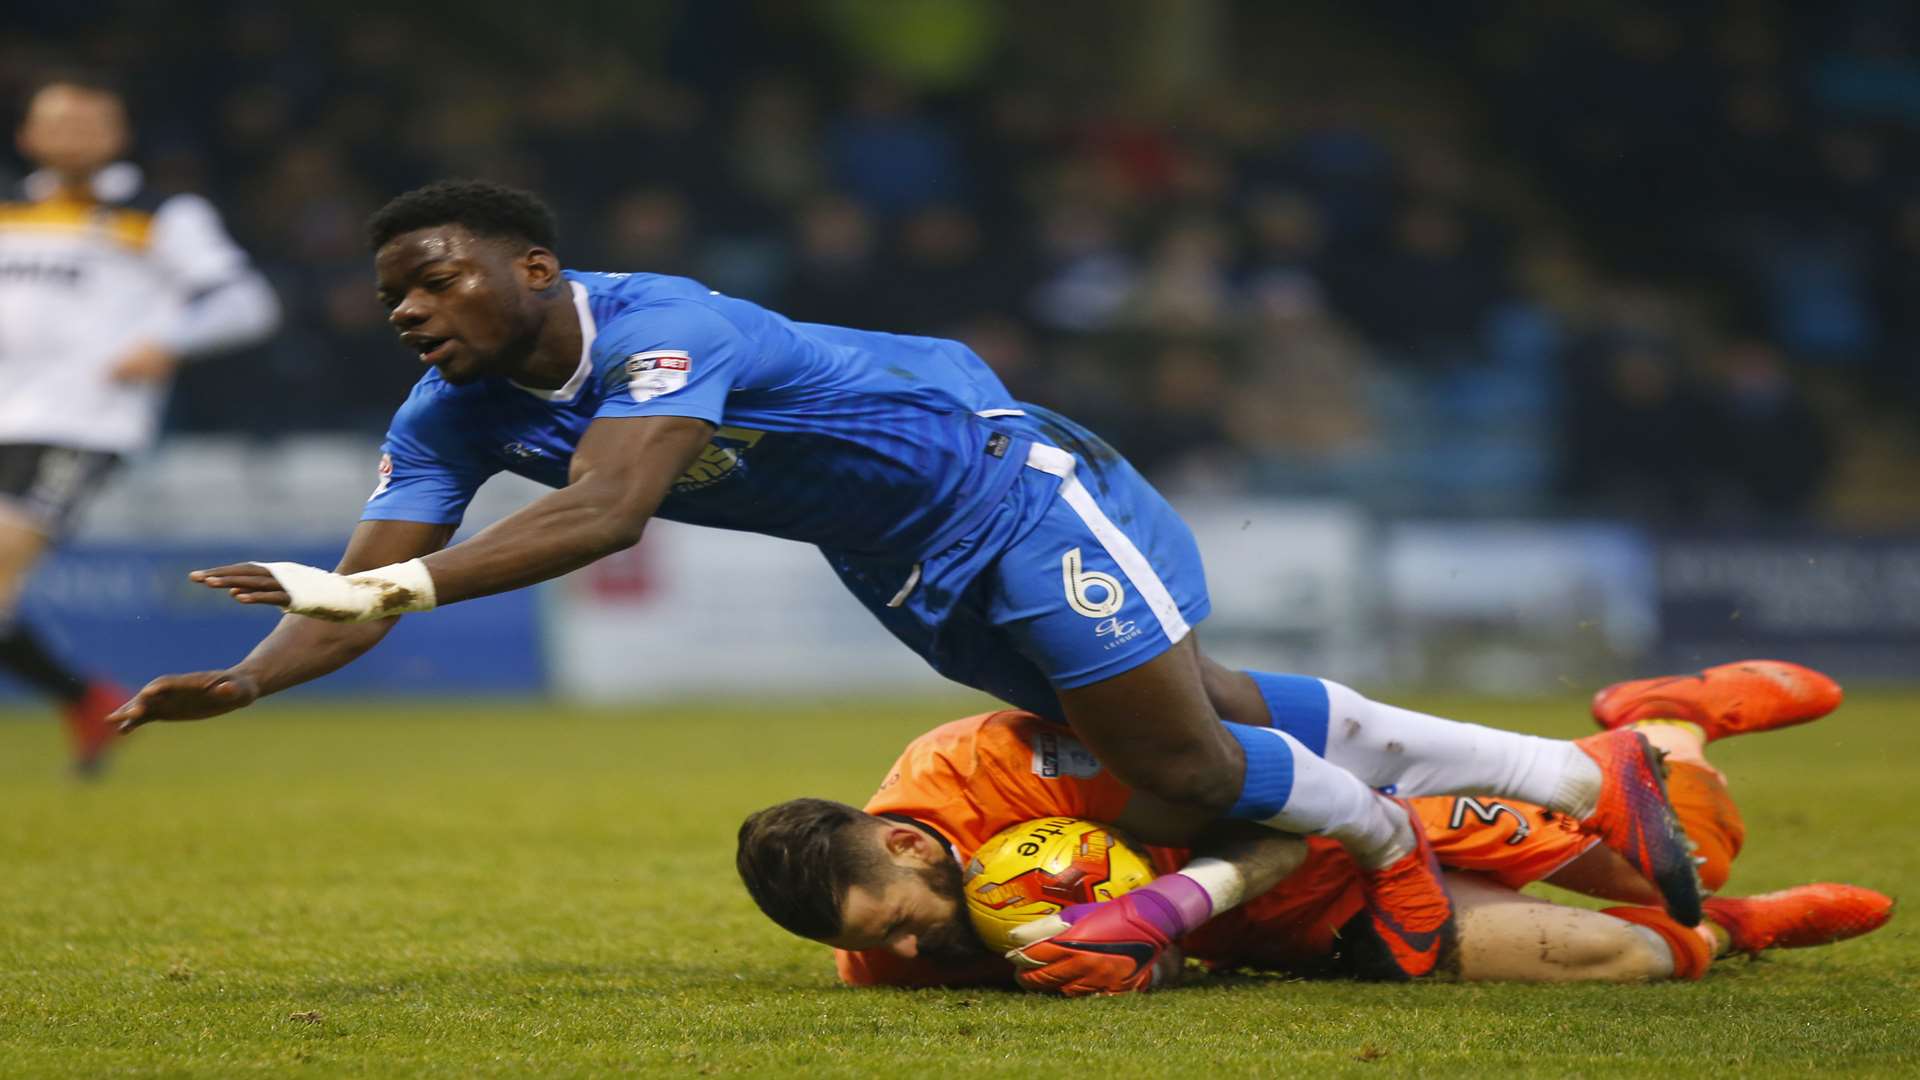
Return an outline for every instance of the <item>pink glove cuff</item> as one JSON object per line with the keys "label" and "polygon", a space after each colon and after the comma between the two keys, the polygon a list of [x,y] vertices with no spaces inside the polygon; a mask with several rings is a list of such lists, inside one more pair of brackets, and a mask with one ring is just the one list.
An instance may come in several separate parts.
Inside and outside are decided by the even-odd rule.
{"label": "pink glove cuff", "polygon": [[1214,904],[1207,891],[1197,882],[1182,873],[1163,875],[1130,894],[1141,901],[1140,912],[1172,940],[1202,926],[1213,916]]}
{"label": "pink glove cuff", "polygon": [[[1171,940],[1179,938],[1202,925],[1212,917],[1214,904],[1208,892],[1197,882],[1179,872],[1160,877],[1112,902],[1128,904],[1138,918]],[[1071,924],[1102,906],[1098,904],[1083,904],[1066,908],[1059,913],[1062,919]]]}

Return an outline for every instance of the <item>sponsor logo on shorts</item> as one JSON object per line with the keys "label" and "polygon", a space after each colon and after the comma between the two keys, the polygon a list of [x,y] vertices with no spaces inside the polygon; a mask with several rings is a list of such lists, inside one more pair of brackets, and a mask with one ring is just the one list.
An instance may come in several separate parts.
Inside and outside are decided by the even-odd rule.
{"label": "sponsor logo on shorts", "polygon": [[1122,619],[1116,616],[1107,619],[1096,625],[1095,631],[1097,636],[1102,638],[1111,637],[1104,647],[1111,649],[1140,637],[1141,631],[1135,621]]}

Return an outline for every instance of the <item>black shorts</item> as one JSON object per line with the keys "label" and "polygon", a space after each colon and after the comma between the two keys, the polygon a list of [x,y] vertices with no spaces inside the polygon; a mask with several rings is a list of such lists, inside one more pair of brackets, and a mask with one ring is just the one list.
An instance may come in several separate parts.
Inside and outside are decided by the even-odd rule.
{"label": "black shorts", "polygon": [[0,519],[13,521],[51,538],[58,538],[70,524],[77,509],[99,489],[121,458],[116,453],[39,444],[0,443]]}

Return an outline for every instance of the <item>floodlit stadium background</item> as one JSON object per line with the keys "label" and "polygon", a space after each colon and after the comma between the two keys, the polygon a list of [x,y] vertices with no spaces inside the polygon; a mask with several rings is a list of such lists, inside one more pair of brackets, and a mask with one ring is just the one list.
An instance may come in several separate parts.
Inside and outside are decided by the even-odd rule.
{"label": "floodlit stadium background", "polygon": [[[196,365],[179,383],[165,446],[123,473],[77,543],[43,565],[29,600],[61,642],[130,681],[237,660],[270,620],[181,581],[186,568],[269,555],[330,564],[370,487],[383,423],[418,371],[374,301],[360,224],[388,195],[440,176],[480,175],[540,190],[558,209],[570,266],[687,273],[798,318],[965,339],[1025,398],[1063,410],[1106,434],[1189,511],[1208,556],[1217,614],[1202,631],[1222,655],[1352,680],[1506,692],[1590,688],[1609,676],[1768,654],[1804,660],[1851,679],[1910,677],[1920,627],[1920,14],[1900,3],[1736,4],[1684,16],[1626,3],[1450,5],[1081,0],[1031,4],[930,0],[667,3],[358,10],[355,4],[11,4],[0,18],[0,84],[19,92],[49,64],[80,62],[117,72],[132,90],[140,160],[158,181],[208,193],[281,292],[289,324],[268,347]],[[306,693],[550,692],[598,699],[742,692],[742,669],[766,692],[928,689],[935,679],[842,595],[818,555],[792,544],[657,525],[639,548],[556,585],[413,619],[381,651]],[[501,480],[483,494],[480,521],[518,505],[530,488]]]}

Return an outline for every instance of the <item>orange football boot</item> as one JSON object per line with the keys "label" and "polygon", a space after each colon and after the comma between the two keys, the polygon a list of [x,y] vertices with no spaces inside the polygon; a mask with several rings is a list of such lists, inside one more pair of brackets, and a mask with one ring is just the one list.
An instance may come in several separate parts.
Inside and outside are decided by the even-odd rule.
{"label": "orange football boot", "polygon": [[1708,741],[1732,735],[1758,732],[1811,721],[1832,712],[1841,702],[1843,693],[1839,685],[1824,674],[1798,664],[1773,660],[1748,660],[1711,667],[1694,674],[1619,682],[1603,689],[1593,699],[1592,712],[1599,725],[1610,730],[1647,719],[1685,720],[1701,727]]}
{"label": "orange football boot", "polygon": [[1690,843],[1667,794],[1662,755],[1636,730],[1617,730],[1576,740],[1575,744],[1598,764],[1603,778],[1596,810],[1580,823],[1582,830],[1598,837],[1604,845],[1621,855],[1660,892],[1669,915],[1686,926],[1696,926],[1701,919],[1701,886]]}
{"label": "orange football boot", "polygon": [[82,697],[63,709],[63,725],[67,734],[75,773],[82,776],[92,776],[100,770],[106,752],[117,735],[116,729],[105,718],[131,696],[124,688],[105,680],[90,683]]}
{"label": "orange football boot", "polygon": [[1372,927],[1385,949],[1389,975],[1410,979],[1429,975],[1452,957],[1457,939],[1451,899],[1441,878],[1441,869],[1421,821],[1404,801],[1393,801],[1411,818],[1415,849],[1380,870],[1360,870],[1361,886]]}
{"label": "orange football boot", "polygon": [[1705,916],[1728,932],[1731,950],[1755,954],[1771,948],[1798,948],[1829,944],[1870,933],[1884,925],[1891,917],[1895,900],[1874,890],[1838,883],[1815,883],[1749,897],[1712,897],[1705,902]]}

